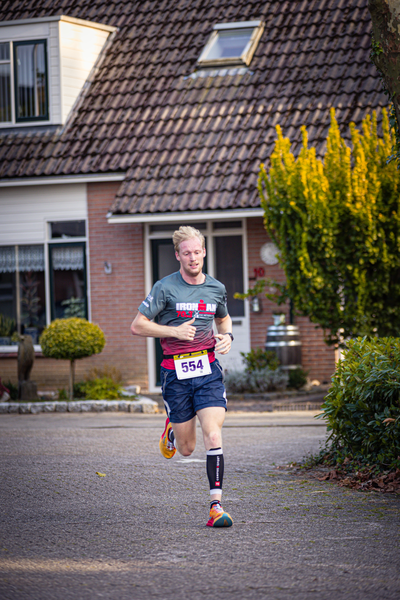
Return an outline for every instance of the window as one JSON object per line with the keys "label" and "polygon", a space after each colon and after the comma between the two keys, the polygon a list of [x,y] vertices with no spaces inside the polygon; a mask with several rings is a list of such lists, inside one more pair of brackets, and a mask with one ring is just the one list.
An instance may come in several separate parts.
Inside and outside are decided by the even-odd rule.
{"label": "window", "polygon": [[205,66],[249,65],[263,31],[263,23],[260,21],[247,21],[243,22],[219,24],[214,26],[214,30],[209,39],[198,61],[198,65]]}
{"label": "window", "polygon": [[14,42],[14,65],[16,121],[31,120],[48,120],[47,76],[46,42],[44,40],[35,42]]}
{"label": "window", "polygon": [[242,235],[227,235],[219,237],[219,236],[214,237],[215,248],[216,278],[224,283],[227,291],[229,312],[231,317],[239,317],[244,316],[244,301],[233,298],[235,292],[243,293],[243,268],[242,239]]}
{"label": "window", "polygon": [[50,280],[51,302],[51,319],[74,317],[87,318],[86,281],[86,266],[85,245],[83,242],[74,244],[55,244],[49,246],[50,258]]}
{"label": "window", "polygon": [[25,245],[23,246],[6,246],[0,248],[0,312],[3,321],[6,320],[9,331],[3,331],[2,335],[11,336],[14,331],[31,334],[33,341],[37,345],[39,335],[46,324],[45,273],[44,245]]}
{"label": "window", "polygon": [[0,122],[8,122],[12,120],[11,99],[11,72],[10,49],[9,42],[5,43],[0,43]]}
{"label": "window", "polygon": [[85,237],[86,233],[84,220],[79,220],[77,221],[68,221],[52,222],[50,223],[51,231],[51,238],[54,239],[60,238],[64,239],[80,237]]}
{"label": "window", "polygon": [[[46,40],[34,40],[36,41],[6,42],[0,43],[0,123],[13,122],[13,109],[15,122],[21,123],[48,120],[49,116],[47,59],[47,47]],[[14,107],[12,100],[14,94]]]}
{"label": "window", "polygon": [[11,337],[14,331],[21,334],[27,333],[32,336],[34,344],[38,344],[40,335],[46,325],[56,318],[81,317],[88,318],[86,258],[86,220],[75,221],[62,221],[49,223],[50,240],[42,244],[7,246],[0,246],[0,345],[8,345],[12,342]]}

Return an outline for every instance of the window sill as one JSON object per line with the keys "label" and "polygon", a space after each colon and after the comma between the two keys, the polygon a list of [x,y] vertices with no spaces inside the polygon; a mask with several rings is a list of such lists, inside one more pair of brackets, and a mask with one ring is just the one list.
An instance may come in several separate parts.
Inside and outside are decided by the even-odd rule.
{"label": "window sill", "polygon": [[[7,346],[3,345],[5,346],[0,346],[0,357],[7,358],[13,358],[18,356],[18,345],[11,345]],[[35,356],[36,355],[42,355],[42,350],[40,345],[34,345]]]}
{"label": "window sill", "polygon": [[46,127],[50,125],[56,125],[51,120],[47,119],[41,120],[36,120],[20,122],[0,122],[0,129],[5,131],[10,130],[15,130],[19,131],[21,128],[34,127]]}

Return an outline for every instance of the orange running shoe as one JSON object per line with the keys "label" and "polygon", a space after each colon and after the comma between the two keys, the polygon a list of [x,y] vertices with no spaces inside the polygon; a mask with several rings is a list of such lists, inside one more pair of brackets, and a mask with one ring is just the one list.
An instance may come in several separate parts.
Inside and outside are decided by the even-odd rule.
{"label": "orange running shoe", "polygon": [[212,527],[229,527],[233,525],[233,521],[231,517],[228,513],[224,511],[220,503],[213,504],[210,510],[210,517],[208,523],[207,521],[207,526]]}
{"label": "orange running shoe", "polygon": [[171,443],[168,436],[169,432],[172,428],[169,418],[166,419],[165,427],[164,431],[160,439],[159,443],[159,447],[162,455],[167,459],[171,458],[176,454],[176,449],[173,443]]}

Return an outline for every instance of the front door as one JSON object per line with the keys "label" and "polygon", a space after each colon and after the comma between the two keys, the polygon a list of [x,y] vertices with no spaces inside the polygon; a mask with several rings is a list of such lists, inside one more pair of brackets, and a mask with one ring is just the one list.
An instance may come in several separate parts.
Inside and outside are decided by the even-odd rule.
{"label": "front door", "polygon": [[[237,369],[242,368],[243,361],[240,352],[248,352],[250,348],[249,319],[247,313],[247,306],[243,301],[234,299],[233,293],[243,291],[247,275],[246,271],[244,229],[241,221],[233,222],[214,222],[193,223],[205,236],[207,253],[204,265],[204,271],[224,283],[227,290],[228,300],[228,309],[232,318],[233,326],[232,330],[235,340],[229,354],[225,356],[218,355],[219,360],[224,368]],[[150,287],[158,280],[178,270],[179,264],[175,257],[172,241],[172,233],[180,224],[168,225],[163,232],[161,224],[147,228],[146,236],[149,242],[146,246],[150,254],[148,262],[149,270],[147,280]],[[160,365],[162,358],[161,344],[157,339],[148,341],[150,345],[149,362],[149,385],[150,391],[158,391],[160,384]]]}
{"label": "front door", "polygon": [[232,320],[232,331],[234,338],[230,352],[226,355],[218,355],[218,360],[225,369],[241,369],[243,362],[240,352],[249,352],[250,346],[248,319],[246,316],[246,307],[244,301],[235,299],[234,292],[244,292],[244,280],[243,239],[242,234],[226,235],[213,235],[214,251],[215,277],[225,285],[227,291],[228,301],[228,310]]}

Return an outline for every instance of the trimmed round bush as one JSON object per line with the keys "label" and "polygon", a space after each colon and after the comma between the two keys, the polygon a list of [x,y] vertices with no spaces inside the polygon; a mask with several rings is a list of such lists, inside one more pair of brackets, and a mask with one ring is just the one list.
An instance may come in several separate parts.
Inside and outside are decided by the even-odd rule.
{"label": "trimmed round bush", "polygon": [[45,328],[39,340],[42,350],[44,356],[51,358],[70,360],[70,380],[69,384],[70,400],[73,396],[74,374],[74,361],[86,357],[99,353],[103,350],[105,343],[105,336],[99,326],[89,322],[85,319],[79,318],[56,319]]}
{"label": "trimmed round bush", "polygon": [[40,343],[42,350],[44,356],[59,359],[75,360],[93,355],[99,353],[103,350],[105,343],[105,337],[100,327],[81,318],[56,319],[48,326],[44,330],[40,338]]}

